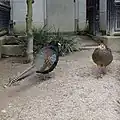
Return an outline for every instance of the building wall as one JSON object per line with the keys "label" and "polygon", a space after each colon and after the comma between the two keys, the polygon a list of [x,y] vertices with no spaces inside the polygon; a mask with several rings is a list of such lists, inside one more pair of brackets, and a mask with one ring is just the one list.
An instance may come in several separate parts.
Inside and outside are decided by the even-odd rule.
{"label": "building wall", "polygon": [[100,30],[106,30],[107,28],[107,0],[100,0]]}
{"label": "building wall", "polygon": [[79,27],[82,31],[83,30],[86,28],[86,0],[79,0]]}
{"label": "building wall", "polygon": [[[86,19],[86,0],[76,0],[78,4],[77,3],[76,13],[75,11],[74,4],[73,0],[47,0],[47,12],[48,18],[47,16],[49,26],[55,25],[56,29],[61,28],[61,31],[74,31],[74,27],[75,27],[74,23],[74,19],[77,18],[79,19],[79,28],[81,29],[85,29]],[[15,23],[16,23],[14,27],[15,29],[20,31],[25,29],[25,24],[26,12],[26,0],[11,0],[11,6],[12,8],[11,13],[11,17]],[[44,0],[35,0],[35,3],[33,5],[33,22],[34,26],[39,27],[44,24],[44,6],[43,1],[46,1]]]}
{"label": "building wall", "polygon": [[[26,0],[11,0],[11,8],[12,6],[11,15],[11,20],[12,18],[15,23],[16,23],[14,27],[15,29],[20,31],[25,30],[26,18],[27,9]],[[35,0],[34,4],[33,5],[33,25],[37,27],[39,27],[44,24],[43,13],[43,0]]]}
{"label": "building wall", "polygon": [[49,0],[47,1],[47,5],[48,21],[48,25],[49,27],[54,26],[56,30],[59,29],[61,31],[67,32],[68,31],[74,31],[74,5],[73,0]]}
{"label": "building wall", "polygon": [[9,28],[10,14],[10,2],[8,1],[0,1],[0,30],[3,29],[8,29]]}
{"label": "building wall", "polygon": [[84,29],[85,28],[86,18],[86,0],[76,0],[76,4],[75,5],[74,0],[48,0],[47,5],[48,22],[48,26],[50,27],[50,26],[54,25],[56,29],[58,29],[63,32],[72,32],[74,31],[75,23],[75,19],[78,19],[79,21],[79,23],[78,24],[80,29]]}

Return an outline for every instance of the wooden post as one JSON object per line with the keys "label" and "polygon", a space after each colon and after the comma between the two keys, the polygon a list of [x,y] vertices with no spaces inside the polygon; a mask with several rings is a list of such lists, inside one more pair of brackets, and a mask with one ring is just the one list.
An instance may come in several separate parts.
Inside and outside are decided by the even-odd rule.
{"label": "wooden post", "polygon": [[28,43],[27,51],[28,61],[33,62],[33,41],[32,28],[32,6],[33,0],[26,0],[27,5],[27,9],[26,22],[26,31]]}

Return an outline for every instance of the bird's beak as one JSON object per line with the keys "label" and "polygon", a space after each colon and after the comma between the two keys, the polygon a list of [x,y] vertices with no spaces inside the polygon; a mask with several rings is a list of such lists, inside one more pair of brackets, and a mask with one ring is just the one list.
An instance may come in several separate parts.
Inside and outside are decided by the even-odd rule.
{"label": "bird's beak", "polygon": [[58,43],[59,46],[62,46],[60,45],[62,44]]}

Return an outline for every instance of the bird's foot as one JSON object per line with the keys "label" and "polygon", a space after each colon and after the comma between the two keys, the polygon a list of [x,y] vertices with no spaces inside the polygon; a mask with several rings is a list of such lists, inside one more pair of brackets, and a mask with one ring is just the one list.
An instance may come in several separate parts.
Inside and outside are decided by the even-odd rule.
{"label": "bird's foot", "polygon": [[43,76],[42,80],[46,80],[46,75],[43,75]]}
{"label": "bird's foot", "polygon": [[104,72],[101,74],[106,75],[106,72]]}
{"label": "bird's foot", "polygon": [[97,78],[97,79],[102,78],[101,69],[100,65],[99,67],[98,65],[98,69],[96,74]]}
{"label": "bird's foot", "polygon": [[51,76],[48,72],[48,74],[44,74],[42,80],[46,80],[51,78]]}
{"label": "bird's foot", "polygon": [[106,68],[103,67],[101,72],[102,72],[103,75],[106,75],[107,71],[106,72]]}
{"label": "bird's foot", "polygon": [[102,75],[100,73],[98,76],[97,74],[97,79],[101,79],[102,77]]}

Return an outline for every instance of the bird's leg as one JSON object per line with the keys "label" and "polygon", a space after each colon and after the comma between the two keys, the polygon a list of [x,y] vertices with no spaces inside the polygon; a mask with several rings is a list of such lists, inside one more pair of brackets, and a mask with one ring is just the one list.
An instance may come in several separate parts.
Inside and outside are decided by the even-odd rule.
{"label": "bird's leg", "polygon": [[51,78],[50,73],[46,73],[48,74],[43,74],[43,80],[45,80]]}
{"label": "bird's leg", "polygon": [[46,76],[47,75],[43,74],[43,80],[46,80]]}
{"label": "bird's leg", "polygon": [[105,75],[106,73],[106,66],[102,66],[102,74]]}
{"label": "bird's leg", "polygon": [[100,78],[102,78],[101,73],[101,66],[97,65],[98,70],[97,71],[97,79]]}
{"label": "bird's leg", "polygon": [[48,74],[48,78],[52,78],[51,74],[49,72]]}

